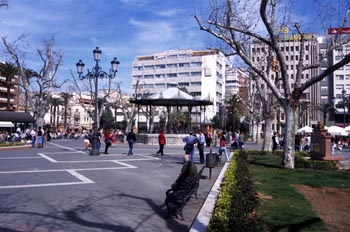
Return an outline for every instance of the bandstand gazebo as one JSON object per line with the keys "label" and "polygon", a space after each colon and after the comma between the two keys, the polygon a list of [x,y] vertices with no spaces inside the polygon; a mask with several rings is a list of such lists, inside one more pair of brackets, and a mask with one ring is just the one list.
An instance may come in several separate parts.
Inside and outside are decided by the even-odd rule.
{"label": "bandstand gazebo", "polygon": [[[168,134],[173,132],[171,126],[170,121],[170,113],[172,107],[176,107],[178,112],[179,107],[188,107],[187,121],[189,122],[187,125],[187,131],[192,130],[191,117],[193,107],[200,106],[200,116],[203,110],[204,114],[205,119],[205,110],[206,112],[205,106],[212,105],[214,104],[209,100],[201,100],[197,99],[185,92],[175,87],[171,87],[157,94],[154,94],[147,97],[131,99],[130,102],[135,104],[139,106],[139,108],[142,106],[146,106],[148,112],[150,112],[152,106],[162,106],[166,107],[167,111],[168,118],[166,127],[166,131]],[[200,122],[203,120],[200,117]]]}

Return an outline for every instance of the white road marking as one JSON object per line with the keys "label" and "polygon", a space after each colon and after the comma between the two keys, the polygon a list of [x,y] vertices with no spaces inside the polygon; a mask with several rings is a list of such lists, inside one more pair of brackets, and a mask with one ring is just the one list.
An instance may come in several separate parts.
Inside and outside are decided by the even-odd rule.
{"label": "white road marking", "polygon": [[[63,186],[70,185],[87,184],[91,184],[96,182],[79,173],[79,171],[90,171],[111,170],[128,169],[133,168],[137,168],[137,166],[131,165],[124,162],[136,161],[159,160],[160,158],[149,156],[150,155],[136,154],[131,157],[115,160],[117,159],[109,160],[83,160],[75,161],[77,160],[69,161],[59,161],[51,157],[47,154],[64,154],[75,153],[86,154],[86,152],[63,146],[52,143],[49,143],[55,146],[70,150],[69,152],[58,152],[38,153],[39,157],[1,157],[0,159],[34,159],[43,158],[52,163],[92,163],[111,162],[119,165],[122,167],[110,167],[96,168],[58,169],[51,169],[45,170],[41,169],[31,170],[4,171],[0,171],[0,174],[33,173],[38,173],[61,172],[67,172],[76,178],[81,181],[75,182],[53,183],[34,184],[16,185],[0,186],[0,189],[26,188],[37,187]],[[113,154],[109,155],[103,155],[104,157],[111,156],[125,156],[125,154]],[[142,157],[137,159],[136,156]]]}
{"label": "white road marking", "polygon": [[74,170],[67,170],[67,172],[68,172],[72,175],[79,179],[80,180],[84,183],[95,183],[95,182],[88,178],[80,174]]}
{"label": "white road marking", "polygon": [[39,157],[0,157],[1,160],[12,159],[42,159]]}
{"label": "white road marking", "polygon": [[71,148],[59,145],[54,143],[48,142],[49,144],[59,147],[72,151],[74,151],[78,153],[87,154],[83,151],[82,151]]}
{"label": "white road marking", "polygon": [[68,182],[64,183],[57,183],[39,184],[21,185],[16,185],[4,186],[0,186],[0,189],[7,189],[20,188],[24,188],[41,187],[59,186],[72,185],[86,184],[90,184],[91,183],[80,182]]}
{"label": "white road marking", "polygon": [[48,156],[43,153],[38,153],[38,155],[47,160],[53,163],[55,163],[60,162]]}

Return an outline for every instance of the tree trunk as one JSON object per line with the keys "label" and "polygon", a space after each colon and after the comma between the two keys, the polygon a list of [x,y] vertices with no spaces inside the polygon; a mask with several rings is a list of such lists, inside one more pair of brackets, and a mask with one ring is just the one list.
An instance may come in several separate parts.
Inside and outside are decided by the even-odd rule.
{"label": "tree trunk", "polygon": [[272,119],[270,117],[266,117],[265,120],[265,127],[264,136],[264,140],[262,148],[263,151],[271,151],[272,149]]}
{"label": "tree trunk", "polygon": [[283,107],[285,107],[286,122],[284,130],[284,138],[283,157],[283,161],[282,166],[286,168],[293,169],[294,169],[294,159],[295,131],[295,110],[289,105],[291,104],[287,104]]}

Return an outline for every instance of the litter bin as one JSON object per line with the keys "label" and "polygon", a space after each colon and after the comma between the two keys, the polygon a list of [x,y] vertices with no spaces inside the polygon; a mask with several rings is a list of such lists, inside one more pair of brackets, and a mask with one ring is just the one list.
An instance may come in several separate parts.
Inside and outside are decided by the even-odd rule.
{"label": "litter bin", "polygon": [[206,154],[206,167],[208,168],[212,168],[216,167],[217,163],[217,153],[210,153]]}

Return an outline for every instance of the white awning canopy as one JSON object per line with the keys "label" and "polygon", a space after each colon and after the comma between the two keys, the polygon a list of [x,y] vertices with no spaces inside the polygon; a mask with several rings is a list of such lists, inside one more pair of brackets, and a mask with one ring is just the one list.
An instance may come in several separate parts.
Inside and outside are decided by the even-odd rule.
{"label": "white awning canopy", "polygon": [[6,121],[0,121],[0,129],[2,127],[6,128],[11,127],[11,128],[15,126],[14,125],[12,122]]}

